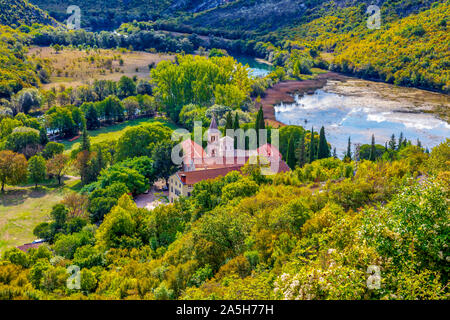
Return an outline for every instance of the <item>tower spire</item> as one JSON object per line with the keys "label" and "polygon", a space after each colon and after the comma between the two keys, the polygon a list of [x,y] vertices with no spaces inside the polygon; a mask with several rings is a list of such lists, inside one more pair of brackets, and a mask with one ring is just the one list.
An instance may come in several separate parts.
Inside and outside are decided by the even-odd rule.
{"label": "tower spire", "polygon": [[215,118],[214,114],[212,117],[211,123],[209,129],[215,129],[217,130],[218,128]]}

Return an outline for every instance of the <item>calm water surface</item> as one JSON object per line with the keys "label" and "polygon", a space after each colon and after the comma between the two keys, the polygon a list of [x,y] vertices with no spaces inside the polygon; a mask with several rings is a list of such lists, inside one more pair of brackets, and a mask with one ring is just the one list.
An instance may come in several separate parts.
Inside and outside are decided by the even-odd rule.
{"label": "calm water surface", "polygon": [[267,63],[265,63],[261,62],[253,57],[247,56],[233,56],[237,61],[244,65],[248,65],[250,69],[250,74],[255,77],[264,77],[269,74],[273,70],[273,66]]}
{"label": "calm water surface", "polygon": [[348,137],[350,136],[353,143],[370,144],[372,134],[375,134],[376,143],[384,145],[393,133],[398,137],[400,132],[415,144],[418,137],[424,146],[431,148],[450,137],[450,125],[446,122],[429,113],[424,113],[425,110],[431,110],[433,106],[438,105],[450,108],[450,101],[449,96],[416,89],[400,88],[384,84],[361,80],[351,80],[346,82],[329,82],[324,88],[316,90],[314,94],[300,96],[295,96],[295,103],[289,104],[282,104],[275,106],[275,115],[277,120],[287,124],[300,125],[310,130],[313,126],[316,132],[321,126],[325,126],[327,139],[337,150],[339,157],[346,151]]}

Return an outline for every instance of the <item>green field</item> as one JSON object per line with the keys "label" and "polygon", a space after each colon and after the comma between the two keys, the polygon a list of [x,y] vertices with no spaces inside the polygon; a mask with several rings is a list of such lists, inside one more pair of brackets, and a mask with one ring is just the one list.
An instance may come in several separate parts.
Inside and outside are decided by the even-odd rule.
{"label": "green field", "polygon": [[[118,140],[125,131],[132,127],[136,127],[136,126],[158,122],[166,125],[172,129],[176,129],[178,127],[171,122],[164,120],[160,118],[144,118],[138,119],[125,121],[121,123],[101,128],[96,130],[88,131],[90,138],[91,144],[99,143],[100,142],[114,140]],[[80,146],[80,139],[70,142],[66,140],[61,142],[65,145],[66,153],[68,153]]]}
{"label": "green field", "polygon": [[63,199],[65,194],[76,190],[81,182],[77,179],[71,178],[64,181],[66,185],[58,186],[52,181],[44,185],[39,185],[37,189],[29,185],[17,187],[13,187],[7,186],[5,192],[0,195],[0,253],[7,248],[20,245],[31,242],[36,238],[33,234],[34,227],[40,223],[49,220],[49,214],[52,207]]}

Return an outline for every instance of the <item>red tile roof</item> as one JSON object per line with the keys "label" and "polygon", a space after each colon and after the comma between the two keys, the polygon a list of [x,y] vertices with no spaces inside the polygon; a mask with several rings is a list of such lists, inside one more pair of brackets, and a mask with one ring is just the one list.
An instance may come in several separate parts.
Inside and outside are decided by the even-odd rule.
{"label": "red tile roof", "polygon": [[[234,166],[225,167],[210,169],[205,169],[186,172],[181,171],[177,173],[177,175],[181,182],[184,184],[192,185],[201,181],[216,178],[220,176],[224,176],[228,173],[232,171],[239,171],[243,165],[236,165]],[[184,175],[185,181],[183,178]]]}
{"label": "red tile roof", "polygon": [[291,170],[287,164],[286,163],[286,162],[280,159],[279,163],[279,167],[278,168],[277,173],[287,172]]}
{"label": "red tile roof", "polygon": [[282,158],[282,156],[278,149],[270,144],[268,143],[266,143],[258,148],[257,151],[258,155],[263,156],[269,157],[273,157],[278,156],[276,157]]}
{"label": "red tile roof", "polygon": [[[178,171],[177,175],[180,181],[184,184],[192,185],[201,181],[216,178],[220,176],[224,176],[232,171],[240,171],[244,164],[231,164],[227,165],[223,164],[221,165],[216,165],[219,167],[210,167],[202,169],[191,171]],[[275,168],[277,173],[285,172],[290,171],[289,167],[281,158],[278,164],[278,168]]]}
{"label": "red tile roof", "polygon": [[201,146],[190,139],[185,139],[181,144],[183,151],[185,164],[189,164],[190,163],[190,159],[198,158],[202,158],[206,157],[206,153],[202,147],[203,146]]}
{"label": "red tile roof", "polygon": [[205,157],[201,163],[196,163],[194,162],[196,170],[197,169],[211,169],[228,167],[239,166],[243,166],[249,160],[248,156],[242,157],[229,157],[224,156],[224,157]]}

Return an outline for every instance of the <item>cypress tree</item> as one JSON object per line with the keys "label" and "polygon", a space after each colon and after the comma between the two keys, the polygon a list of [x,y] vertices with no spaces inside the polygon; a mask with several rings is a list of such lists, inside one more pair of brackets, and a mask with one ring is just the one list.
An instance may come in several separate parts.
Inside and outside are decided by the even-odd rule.
{"label": "cypress tree", "polygon": [[337,159],[337,153],[336,146],[333,150],[333,158]]}
{"label": "cypress tree", "polygon": [[261,108],[260,108],[257,113],[256,119],[255,122],[255,129],[259,129],[260,121],[261,112],[262,112]]}
{"label": "cypress tree", "polygon": [[417,146],[420,148],[422,148],[422,146],[421,142],[417,137]]}
{"label": "cypress tree", "polygon": [[265,129],[264,112],[263,114],[262,106],[261,106],[258,112],[259,114],[259,129]]}
{"label": "cypress tree", "polygon": [[392,151],[396,150],[396,143],[395,136],[393,133],[389,142],[389,149]]}
{"label": "cypress tree", "polygon": [[372,136],[371,147],[370,152],[369,159],[370,161],[374,161],[376,160],[376,156],[375,139],[373,134]]}
{"label": "cypress tree", "polygon": [[330,157],[330,149],[329,149],[325,134],[325,130],[323,126],[322,127],[320,131],[319,142],[318,150],[318,154],[317,158],[320,159],[326,158]]}
{"label": "cypress tree", "polygon": [[80,173],[82,184],[84,185],[90,182],[90,168],[89,164],[90,156],[90,147],[91,149],[89,135],[87,131],[86,125],[86,121],[83,121],[83,127],[81,139],[81,151],[80,153],[81,155],[79,167],[80,167]]}
{"label": "cypress tree", "polygon": [[83,128],[81,138],[81,150],[84,151],[90,151],[90,140],[88,132],[87,133],[86,123],[87,122],[83,121]]}
{"label": "cypress tree", "polygon": [[233,129],[233,122],[231,112],[230,110],[227,114],[226,118],[225,129],[225,130],[229,129]]}
{"label": "cypress tree", "polygon": [[315,148],[314,133],[314,129],[312,126],[311,135],[309,150],[309,163],[311,163],[315,160],[316,152]]}
{"label": "cypress tree", "polygon": [[300,167],[303,167],[306,163],[307,159],[306,157],[305,138],[305,133],[302,133],[300,137],[300,139],[298,143],[297,153],[298,163]]}
{"label": "cypress tree", "polygon": [[103,157],[103,153],[101,147],[99,147],[97,151],[96,162],[96,176],[98,176],[99,175],[101,170],[105,167],[105,162]]}
{"label": "cypress tree", "polygon": [[398,140],[398,144],[397,149],[400,150],[403,145],[403,142],[406,142],[406,138],[404,141],[403,138],[403,133],[401,132]]}
{"label": "cypress tree", "polygon": [[238,113],[236,112],[234,121],[233,125],[233,129],[236,130],[240,128],[239,119]]}
{"label": "cypress tree", "polygon": [[291,136],[288,143],[288,148],[287,163],[290,168],[293,169],[295,168],[296,161],[295,152],[295,143],[294,138],[295,137]]}
{"label": "cypress tree", "polygon": [[351,139],[349,136],[348,143],[348,144],[346,156],[347,157],[351,159]]}
{"label": "cypress tree", "polygon": [[238,137],[236,135],[236,130],[238,130],[240,128],[239,119],[238,113],[236,112],[234,121],[233,126],[234,131],[235,129],[234,146],[234,148],[237,149],[237,142]]}
{"label": "cypress tree", "polygon": [[261,109],[260,124],[260,129],[266,129],[265,123],[264,116],[262,109]]}
{"label": "cypress tree", "polygon": [[259,111],[258,111],[255,123],[255,128],[257,140],[257,147],[259,147],[259,136],[260,122],[261,110],[262,112],[261,107]]}
{"label": "cypress tree", "polygon": [[259,131],[261,129],[265,129],[265,127],[264,116],[263,111],[261,106],[260,108],[257,115],[255,126],[255,128],[257,136],[257,146],[260,146],[260,142]]}

